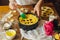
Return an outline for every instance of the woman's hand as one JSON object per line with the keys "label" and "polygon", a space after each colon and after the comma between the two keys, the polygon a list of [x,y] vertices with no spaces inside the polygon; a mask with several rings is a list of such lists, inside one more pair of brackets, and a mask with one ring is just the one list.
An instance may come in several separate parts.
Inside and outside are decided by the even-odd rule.
{"label": "woman's hand", "polygon": [[34,8],[34,12],[36,13],[39,18],[40,18],[41,13],[41,9],[39,5],[37,3]]}
{"label": "woman's hand", "polygon": [[41,12],[41,8],[43,1],[44,0],[39,0],[37,4],[35,5],[34,12],[38,14],[37,15],[40,19]]}
{"label": "woman's hand", "polygon": [[18,4],[17,5],[16,1],[14,1],[10,0],[9,3],[9,7],[12,9],[16,9]]}

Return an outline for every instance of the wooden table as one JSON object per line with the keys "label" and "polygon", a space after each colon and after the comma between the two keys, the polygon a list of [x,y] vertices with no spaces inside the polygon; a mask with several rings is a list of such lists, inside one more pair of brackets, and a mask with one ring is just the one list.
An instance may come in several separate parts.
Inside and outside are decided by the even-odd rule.
{"label": "wooden table", "polygon": [[[11,10],[10,9],[8,6],[0,6],[0,19],[7,13]],[[16,36],[13,40],[21,40],[21,35],[19,29],[18,23],[14,23],[16,24],[12,25],[13,26],[11,27],[17,31],[17,35]],[[13,19],[14,17],[14,19],[18,19],[19,14],[18,13],[14,13]],[[31,6],[19,6],[20,9],[22,7],[29,8],[30,10],[34,8]],[[50,4],[51,5],[47,5],[49,6],[53,8],[54,7]],[[24,39],[22,40],[27,40],[25,39]],[[54,8],[54,10],[55,10],[55,9]],[[55,12],[56,14],[56,11]]]}

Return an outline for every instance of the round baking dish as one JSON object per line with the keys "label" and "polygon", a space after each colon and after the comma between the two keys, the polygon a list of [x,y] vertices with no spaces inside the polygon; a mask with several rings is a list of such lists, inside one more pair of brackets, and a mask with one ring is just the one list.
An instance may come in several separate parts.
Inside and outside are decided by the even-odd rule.
{"label": "round baking dish", "polygon": [[[28,24],[25,23],[25,24],[23,22],[20,21],[21,20],[20,18],[22,17],[19,16],[18,19],[19,20],[19,27],[22,28],[23,30],[26,30],[26,31],[33,30],[33,29],[36,29],[36,27],[38,26],[38,21],[39,21],[38,17],[35,15],[31,13],[26,13],[26,15],[28,15],[26,19],[23,19],[23,21],[25,20],[26,21],[27,20],[27,22]],[[31,19],[29,19],[32,14],[33,17],[31,17]],[[31,20],[34,20],[32,22],[30,22]],[[34,23],[33,22],[34,21]],[[30,20],[30,21],[29,20]],[[30,24],[29,24],[30,23]]]}

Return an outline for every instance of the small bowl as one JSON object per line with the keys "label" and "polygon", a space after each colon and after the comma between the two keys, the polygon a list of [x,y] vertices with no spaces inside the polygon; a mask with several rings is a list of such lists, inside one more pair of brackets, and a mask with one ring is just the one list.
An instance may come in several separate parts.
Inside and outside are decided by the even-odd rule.
{"label": "small bowl", "polygon": [[16,31],[12,29],[10,29],[6,31],[6,35],[7,39],[8,39],[12,40],[16,35]]}

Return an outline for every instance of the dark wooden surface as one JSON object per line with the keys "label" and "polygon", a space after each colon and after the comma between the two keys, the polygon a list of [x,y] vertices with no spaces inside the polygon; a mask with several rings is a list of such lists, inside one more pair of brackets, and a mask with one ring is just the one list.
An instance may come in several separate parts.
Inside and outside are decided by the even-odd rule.
{"label": "dark wooden surface", "polygon": [[0,5],[8,5],[9,4],[9,0],[0,0]]}

